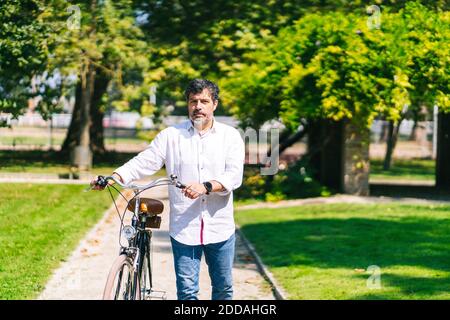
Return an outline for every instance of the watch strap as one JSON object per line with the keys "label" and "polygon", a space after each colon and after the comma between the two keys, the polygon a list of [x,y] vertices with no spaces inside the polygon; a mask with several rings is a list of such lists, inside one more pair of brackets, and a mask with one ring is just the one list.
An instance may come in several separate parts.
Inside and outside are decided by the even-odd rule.
{"label": "watch strap", "polygon": [[212,192],[212,184],[209,182],[203,182],[203,186],[204,185],[206,190],[206,194],[210,194],[208,193]]}

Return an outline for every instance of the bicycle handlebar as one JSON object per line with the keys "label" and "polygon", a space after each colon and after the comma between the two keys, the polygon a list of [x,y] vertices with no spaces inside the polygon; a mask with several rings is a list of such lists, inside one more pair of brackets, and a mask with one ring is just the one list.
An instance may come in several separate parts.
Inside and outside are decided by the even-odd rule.
{"label": "bicycle handlebar", "polygon": [[106,177],[102,176],[98,176],[96,185],[98,185],[102,187],[106,187],[108,183],[109,179],[113,181],[123,188],[126,189],[142,190],[156,186],[163,182],[167,182],[167,185],[173,185],[176,187],[181,189],[186,188],[186,185],[185,185],[177,180],[177,176],[172,174],[169,178],[161,178],[153,181],[148,184],[144,185],[130,184],[126,185],[124,184],[119,180],[112,176],[108,176]]}

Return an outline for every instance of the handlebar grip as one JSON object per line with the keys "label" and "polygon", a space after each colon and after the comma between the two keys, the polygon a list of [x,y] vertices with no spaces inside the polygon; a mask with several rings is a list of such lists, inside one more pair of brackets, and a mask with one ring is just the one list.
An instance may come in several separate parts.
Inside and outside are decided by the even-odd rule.
{"label": "handlebar grip", "polygon": [[177,182],[175,186],[178,188],[182,189],[186,188],[186,185],[183,184],[179,182]]}
{"label": "handlebar grip", "polygon": [[103,188],[107,186],[108,183],[104,176],[98,176],[97,178],[97,182],[96,184],[101,187],[103,187]]}
{"label": "handlebar grip", "polygon": [[171,174],[170,177],[172,181],[176,181],[175,186],[176,187],[182,189],[187,188],[185,187],[187,186],[182,183],[178,181],[177,180],[177,176],[175,174]]}

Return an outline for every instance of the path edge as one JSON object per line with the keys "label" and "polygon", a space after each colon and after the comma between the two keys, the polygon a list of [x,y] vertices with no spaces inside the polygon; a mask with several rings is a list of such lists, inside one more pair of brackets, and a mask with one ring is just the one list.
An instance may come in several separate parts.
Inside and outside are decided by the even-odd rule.
{"label": "path edge", "polygon": [[262,260],[251,243],[245,236],[239,225],[236,224],[236,231],[241,238],[243,242],[254,258],[259,272],[271,286],[272,292],[276,300],[288,300],[287,295],[283,288],[280,286],[275,278],[262,261]]}
{"label": "path edge", "polygon": [[[59,266],[52,270],[51,274],[47,280],[42,290],[33,300],[56,300],[54,299],[49,299],[44,295],[49,285],[54,279],[56,276],[58,271],[62,268],[64,264],[69,262],[71,258],[76,257],[82,249],[88,245],[88,240],[92,238],[102,225],[104,225],[111,215],[114,215],[114,212],[116,212],[116,204],[119,208],[120,202],[125,200],[122,197],[118,196],[115,204],[113,203],[104,211],[101,218],[89,229],[85,233],[78,242],[75,248],[70,252],[68,256],[64,258],[66,261],[60,262]],[[117,254],[119,254],[119,249]]]}

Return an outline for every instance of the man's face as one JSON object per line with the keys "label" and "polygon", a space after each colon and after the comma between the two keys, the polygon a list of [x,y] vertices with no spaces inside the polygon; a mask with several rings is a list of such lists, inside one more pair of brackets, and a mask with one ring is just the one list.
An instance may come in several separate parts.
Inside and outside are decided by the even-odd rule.
{"label": "man's face", "polygon": [[213,115],[219,101],[213,101],[213,100],[208,89],[204,89],[201,93],[194,94],[190,94],[188,102],[188,106],[189,118],[194,122],[194,126],[198,129],[209,123],[212,119]]}

